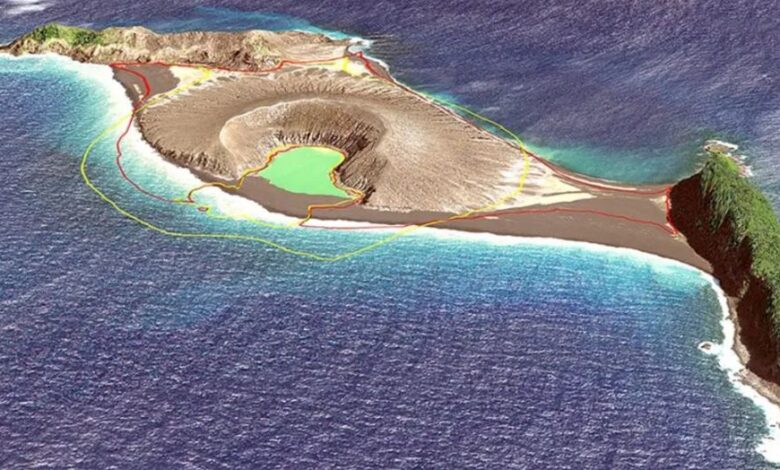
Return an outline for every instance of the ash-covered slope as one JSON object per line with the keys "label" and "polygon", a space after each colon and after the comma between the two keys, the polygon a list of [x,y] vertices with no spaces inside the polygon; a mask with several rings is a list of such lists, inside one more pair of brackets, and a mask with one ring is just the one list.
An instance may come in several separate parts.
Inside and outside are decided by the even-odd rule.
{"label": "ash-covered slope", "polygon": [[[503,140],[468,124],[451,113],[390,83],[367,75],[355,76],[342,72],[313,67],[290,67],[272,74],[256,75],[230,75],[196,88],[166,103],[148,108],[140,116],[139,123],[148,141],[169,158],[228,180],[236,179],[245,171],[265,164],[267,154],[282,145],[326,145],[343,150],[347,157],[337,173],[343,184],[369,194],[365,203],[372,207],[398,211],[421,210],[456,212],[487,205],[512,191],[524,173],[524,158],[520,151]],[[553,178],[548,168],[534,162],[527,178],[530,192],[539,191],[542,178]],[[559,191],[577,191],[561,182]]]}

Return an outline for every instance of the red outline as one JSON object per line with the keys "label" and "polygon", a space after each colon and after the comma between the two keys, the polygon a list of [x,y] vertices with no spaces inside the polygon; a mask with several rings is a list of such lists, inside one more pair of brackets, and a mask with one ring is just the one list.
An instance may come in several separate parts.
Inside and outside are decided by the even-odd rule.
{"label": "red outline", "polygon": [[132,114],[124,130],[115,143],[116,153],[117,153],[115,161],[122,177],[130,183],[135,189],[144,194],[155,199],[165,202],[176,203],[176,201],[160,196],[147,190],[142,187],[128,176],[121,161],[123,154],[121,150],[121,142],[129,132],[134,118],[138,111],[148,99],[151,94],[151,86],[146,76],[140,73],[129,69],[122,65],[113,65],[111,66],[127,72],[139,78],[142,82],[145,88],[143,97],[133,106]]}
{"label": "red outline", "polygon": [[[141,80],[145,88],[144,95],[134,106],[132,114],[124,131],[116,141],[116,162],[122,176],[126,180],[136,189],[146,195],[161,201],[171,203],[195,203],[191,198],[185,201],[178,201],[165,198],[146,190],[128,176],[121,162],[121,142],[128,133],[133,120],[140,109],[151,95],[151,86],[146,76],[141,73],[129,69],[128,66],[145,66],[152,65],[164,67],[174,66],[196,68],[205,68],[227,72],[264,74],[277,71],[288,65],[305,65],[330,62],[346,58],[357,58],[374,77],[392,84],[426,101],[431,100],[408,87],[377,72],[372,63],[361,51],[354,53],[347,51],[343,56],[329,59],[298,61],[285,59],[269,69],[235,68],[186,63],[146,62],[122,62],[110,63],[111,67],[128,72]],[[665,195],[664,207],[667,225],[651,221],[603,211],[567,208],[523,209],[487,212],[461,217],[453,217],[450,221],[482,219],[492,217],[554,213],[568,213],[587,214],[627,221],[639,224],[655,226],[674,236],[680,233],[672,222],[670,214],[671,209],[670,190],[669,186],[659,190],[644,190],[629,188],[623,188],[597,183],[591,180],[575,177],[530,151],[523,149],[526,154],[549,169],[560,178],[574,183],[602,191],[641,195]],[[301,227],[335,230],[356,230],[402,228],[423,224],[350,226],[352,227],[331,227],[305,224],[313,215],[313,211],[308,210],[307,218],[301,223]],[[445,106],[438,107],[482,132],[489,132]],[[317,208],[329,210],[349,208],[358,202],[354,200],[348,205]]]}

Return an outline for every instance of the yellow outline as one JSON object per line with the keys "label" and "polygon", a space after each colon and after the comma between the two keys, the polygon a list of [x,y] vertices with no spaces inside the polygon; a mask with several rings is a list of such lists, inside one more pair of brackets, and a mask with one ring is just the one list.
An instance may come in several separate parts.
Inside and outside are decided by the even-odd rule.
{"label": "yellow outline", "polygon": [[[125,115],[113,123],[90,142],[82,156],[80,167],[80,172],[87,186],[119,213],[149,229],[167,236],[184,238],[227,239],[258,242],[277,249],[285,253],[297,255],[318,261],[329,262],[341,261],[369,251],[422,228],[430,227],[469,216],[476,213],[493,209],[497,207],[521,193],[530,170],[530,158],[521,139],[502,125],[465,107],[426,95],[422,95],[432,103],[451,107],[494,126],[511,137],[518,146],[524,159],[524,168],[516,188],[512,191],[486,206],[471,210],[442,219],[422,224],[405,227],[386,237],[355,250],[336,255],[328,256],[290,248],[265,238],[241,234],[182,232],[163,228],[143,219],[123,208],[99,189],[88,176],[86,169],[88,158],[97,143],[135,114],[160,100],[169,98],[194,86],[209,78],[212,71],[204,67],[199,67],[203,75],[184,86],[154,97],[144,105]],[[229,218],[233,220],[247,220]]]}
{"label": "yellow outline", "polygon": [[[212,205],[198,205],[193,197],[194,193],[214,186],[226,189],[239,190],[243,185],[246,178],[253,174],[260,173],[268,168],[274,158],[282,152],[305,146],[297,144],[285,144],[272,148],[266,155],[266,160],[263,165],[245,170],[234,183],[214,182],[201,184],[189,190],[185,199],[180,199],[176,201],[196,204],[201,211],[210,216]],[[335,204],[312,204],[307,207],[307,215],[303,218],[282,226],[260,222],[259,225],[274,228],[292,228],[303,225],[313,218],[313,210],[318,209],[338,208],[349,204],[353,204],[357,201],[362,200],[365,196],[363,192],[340,184],[336,175],[336,166],[328,173],[333,185],[352,196],[352,198]],[[212,218],[248,221],[259,224],[252,216],[243,215],[220,217],[216,215]],[[318,145],[337,152],[341,155],[342,159],[337,166],[347,159],[346,154],[343,150],[327,145]]]}

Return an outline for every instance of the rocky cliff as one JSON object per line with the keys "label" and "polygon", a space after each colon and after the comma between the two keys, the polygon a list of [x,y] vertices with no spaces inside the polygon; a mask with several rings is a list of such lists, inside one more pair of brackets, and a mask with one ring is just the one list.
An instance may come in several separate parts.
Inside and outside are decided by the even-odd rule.
{"label": "rocky cliff", "polygon": [[[778,225],[773,213],[768,221],[753,221],[759,217],[768,217],[765,212],[768,202],[747,182],[727,155],[716,154],[703,171],[675,185],[671,192],[671,218],[676,227],[686,236],[690,246],[712,264],[713,273],[728,296],[736,314],[739,339],[748,352],[747,368],[760,377],[780,384],[780,350],[775,315],[777,294],[771,273],[758,264],[767,262],[780,264],[773,251],[769,252],[757,237],[770,237],[770,243],[776,243],[776,238],[769,233]],[[725,186],[716,189],[716,183]]]}

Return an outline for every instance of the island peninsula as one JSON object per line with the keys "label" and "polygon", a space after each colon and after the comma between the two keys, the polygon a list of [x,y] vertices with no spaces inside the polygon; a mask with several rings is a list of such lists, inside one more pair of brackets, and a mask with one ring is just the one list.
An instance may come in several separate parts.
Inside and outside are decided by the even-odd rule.
{"label": "island peninsula", "polygon": [[[675,186],[628,186],[575,174],[528,151],[507,129],[473,112],[420,93],[394,79],[384,65],[356,50],[354,41],[301,32],[194,32],[158,34],[142,27],[110,28],[100,31],[51,24],[42,26],[1,49],[13,55],[55,53],[83,62],[109,65],[136,107],[135,119],[144,139],[170,162],[186,168],[206,183],[253,200],[269,210],[310,221],[332,219],[397,226],[424,225],[434,219],[437,227],[510,235],[551,237],[634,249],[678,260],[716,275],[729,295],[750,352],[748,366],[766,380],[780,382],[777,341],[780,323],[772,272],[750,269],[766,245],[745,243],[744,227],[723,204],[734,203],[712,186],[736,187],[741,177],[724,161],[730,158],[718,151],[703,172]],[[323,192],[294,190],[263,175],[282,153],[303,147],[339,153],[330,174],[335,189]],[[197,206],[197,192],[190,192],[187,200]]]}

